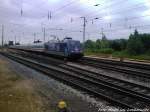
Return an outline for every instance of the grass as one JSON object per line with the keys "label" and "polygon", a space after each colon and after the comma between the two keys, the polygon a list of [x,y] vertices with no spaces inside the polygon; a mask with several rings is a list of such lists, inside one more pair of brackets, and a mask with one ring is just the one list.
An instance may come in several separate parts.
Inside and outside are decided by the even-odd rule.
{"label": "grass", "polygon": [[8,66],[8,63],[6,61],[2,60],[0,60],[0,112],[42,112],[42,106],[43,106],[41,98],[37,95],[32,86],[30,82],[31,81],[23,80],[16,74],[11,71],[10,70],[7,66]]}
{"label": "grass", "polygon": [[98,56],[103,57],[110,57],[113,51],[112,49],[104,49],[102,50],[85,50],[85,53],[84,54],[89,56],[90,55]]}
{"label": "grass", "polygon": [[122,52],[115,52],[111,55],[114,57],[118,57],[116,58],[123,57],[131,59],[140,60],[145,60],[150,61],[150,55],[149,54],[135,55],[130,55],[124,51]]}
{"label": "grass", "polygon": [[122,57],[130,59],[139,60],[141,60],[150,61],[150,55],[149,54],[135,55],[129,55],[126,51],[122,51],[118,52],[115,51],[108,53],[99,52],[85,51],[85,55],[90,56],[107,57],[105,58],[110,57],[118,58]]}

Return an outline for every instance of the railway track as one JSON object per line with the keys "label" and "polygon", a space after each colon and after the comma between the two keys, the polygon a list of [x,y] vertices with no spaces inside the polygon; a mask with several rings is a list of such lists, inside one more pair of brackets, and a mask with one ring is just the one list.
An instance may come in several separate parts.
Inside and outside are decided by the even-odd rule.
{"label": "railway track", "polygon": [[[78,61],[78,63],[80,63],[86,65],[92,66],[98,68],[107,69],[105,70],[110,70],[121,73],[126,73],[124,74],[130,75],[134,77],[138,77],[148,79],[150,79],[150,65],[144,64],[139,64],[128,62],[122,62],[111,60],[99,59],[84,57],[84,58]],[[37,51],[23,50],[25,52],[31,53],[33,54],[45,56],[49,56],[48,54]],[[20,49],[19,51],[21,51]]]}
{"label": "railway track", "polygon": [[[101,97],[110,102],[123,108],[149,108],[150,106],[150,105],[146,103],[150,101],[149,90],[150,92],[149,88],[143,88],[142,86],[131,83],[130,83],[123,81],[104,76],[103,75],[92,72],[91,72],[81,69],[71,66],[60,64],[58,65],[60,66],[50,66],[50,65],[35,61],[20,57],[6,54],[9,58],[12,58],[17,61],[33,68],[46,74],[59,80],[61,80],[70,85],[77,87],[95,95],[99,97]],[[133,87],[134,90],[130,89]],[[56,74],[58,75],[53,75]],[[122,82],[122,87],[121,85]]]}
{"label": "railway track", "polygon": [[128,89],[129,90],[127,91],[132,90],[133,93],[134,93],[133,91],[137,91],[135,92],[140,93],[141,97],[142,96],[148,95],[146,96],[150,98],[150,88],[137,84],[126,81],[119,79],[114,78],[110,76],[107,76],[103,74],[90,71],[85,69],[81,69],[81,68],[65,64],[64,61],[60,61],[58,62],[58,60],[56,60],[54,61],[53,59],[44,57],[37,57],[37,55],[33,56],[35,55],[30,56],[28,55],[31,59],[36,59],[36,61],[40,61],[39,60],[47,64],[52,64],[51,62],[53,62],[53,65],[54,63],[58,63],[56,64],[55,65],[56,65],[64,69],[66,69],[70,71],[78,73],[78,74],[87,75],[92,78],[93,78],[98,81],[100,82],[104,81],[102,82],[108,83],[109,81],[109,85],[115,84],[113,85],[119,85],[123,87],[124,88]]}
{"label": "railway track", "polygon": [[[150,88],[137,84],[126,81],[119,79],[114,78],[110,76],[107,76],[103,74],[90,71],[85,69],[81,69],[81,68],[65,64],[65,62],[64,61],[60,61],[49,58],[43,57],[39,57],[36,55],[29,56],[28,54],[28,57],[35,60],[36,58],[36,61],[40,61],[39,60],[43,62],[44,63],[48,64],[52,64],[51,62],[56,63],[58,63],[54,65],[56,66],[56,65],[64,69],[68,69],[70,71],[78,73],[78,74],[87,75],[92,78],[95,78],[93,79],[100,81],[98,82],[102,82],[102,81],[106,83],[107,82],[109,82],[109,85],[113,84],[115,85],[119,85],[123,87],[123,88],[127,88],[128,90],[137,91],[135,92],[140,93],[141,96],[147,95],[147,97],[150,97]],[[22,56],[24,56],[23,54]]]}
{"label": "railway track", "polygon": [[142,69],[141,70],[143,69],[146,70],[150,70],[150,64],[135,63],[131,62],[124,62],[112,60],[100,59],[94,58],[84,57],[83,60],[91,61],[96,62],[108,64],[113,65],[117,65],[121,66],[134,68],[138,69]]}
{"label": "railway track", "polygon": [[147,79],[150,79],[150,66],[148,65],[140,65],[131,63],[121,62],[112,61],[112,62],[109,60],[101,60],[88,58],[84,58],[80,60],[77,62],[85,65],[93,66],[93,67],[105,69],[115,71],[122,73],[124,73],[130,75]]}

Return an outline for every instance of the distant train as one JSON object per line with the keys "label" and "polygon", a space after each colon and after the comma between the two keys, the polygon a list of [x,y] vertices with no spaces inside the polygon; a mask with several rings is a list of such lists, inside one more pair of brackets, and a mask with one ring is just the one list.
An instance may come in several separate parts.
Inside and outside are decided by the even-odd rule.
{"label": "distant train", "polygon": [[56,40],[52,40],[45,43],[43,43],[39,41],[32,43],[34,44],[22,45],[12,46],[11,48],[23,49],[41,51],[45,52],[52,55],[64,57],[65,58],[78,59],[82,57],[83,57],[84,53],[83,52],[82,46],[80,42],[81,41],[73,40],[71,39],[73,38],[65,38],[64,40],[60,41]]}

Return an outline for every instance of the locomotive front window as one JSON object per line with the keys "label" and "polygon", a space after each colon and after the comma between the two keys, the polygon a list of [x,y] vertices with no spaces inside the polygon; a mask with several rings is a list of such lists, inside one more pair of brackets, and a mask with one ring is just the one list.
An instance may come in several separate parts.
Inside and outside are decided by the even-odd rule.
{"label": "locomotive front window", "polygon": [[70,45],[71,49],[75,49],[76,48],[80,49],[81,45],[80,46],[80,42],[70,42]]}

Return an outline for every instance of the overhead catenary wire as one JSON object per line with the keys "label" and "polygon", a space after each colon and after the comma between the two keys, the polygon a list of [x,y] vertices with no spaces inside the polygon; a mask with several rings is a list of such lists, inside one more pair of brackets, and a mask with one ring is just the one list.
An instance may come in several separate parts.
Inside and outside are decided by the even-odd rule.
{"label": "overhead catenary wire", "polygon": [[[123,17],[123,18],[115,18],[114,20],[116,21],[120,21],[123,20],[124,23],[125,21],[131,21],[136,19],[142,18],[142,17],[148,17],[149,15],[145,15],[145,16],[135,16],[135,17]],[[119,14],[119,13],[122,13],[123,11],[120,11],[120,12],[117,11],[117,12],[114,12],[114,13],[109,13],[114,15],[115,13],[118,13]],[[139,7],[135,7],[135,8],[133,8],[131,7],[131,9],[130,10],[135,10],[135,9],[138,9]],[[74,22],[75,21],[74,18],[72,18],[73,19],[73,22],[72,23],[67,21],[70,24],[71,23],[71,24],[74,24],[75,22]],[[105,24],[110,24],[111,23],[112,25],[111,25],[113,27],[113,24],[115,23],[111,22]],[[105,21],[104,20],[100,20],[100,22],[102,22],[105,23]],[[78,20],[79,21],[79,26],[82,26],[82,23],[80,24],[80,21]],[[75,25],[72,25],[72,26],[77,27],[76,23]],[[66,7],[62,7],[62,9],[65,9]],[[96,24],[99,24],[99,21],[98,22],[96,22]],[[129,11],[129,10],[126,10],[124,12]],[[131,25],[127,25],[132,27],[132,24]],[[58,10],[59,13],[59,10],[61,11],[61,9]],[[62,25],[63,25],[67,23],[64,23]],[[68,5],[67,7],[69,7]],[[96,12],[95,14],[97,14]],[[60,24],[58,26],[60,26]],[[143,5],[143,4],[140,4]],[[71,6],[72,4],[70,6]],[[68,20],[70,20],[68,19]],[[127,19],[125,20],[125,19]],[[55,25],[54,26],[55,27]],[[56,11],[57,12],[57,11]],[[91,16],[91,15],[90,16]],[[93,17],[94,17],[94,16]],[[70,25],[71,26],[71,25]],[[122,26],[123,26],[123,25]]]}
{"label": "overhead catenary wire", "polygon": [[[109,32],[114,32],[126,30],[130,30],[133,29],[133,30],[137,29],[137,30],[141,28],[144,29],[149,29],[150,27],[150,25],[134,25],[136,26],[133,25],[132,27],[128,26],[127,28],[122,28],[108,29],[104,29],[103,31],[104,33]],[[97,31],[92,32],[94,31],[88,31],[86,32],[93,33],[99,33],[100,35],[101,30],[97,30]]]}
{"label": "overhead catenary wire", "polygon": [[[136,16],[130,17],[126,17],[126,20],[129,21],[142,18],[145,17],[149,17],[150,15],[145,15],[141,16]],[[104,23],[102,24],[108,24],[109,28],[110,27],[110,23],[111,23],[112,27],[115,23],[118,23],[118,21],[125,21],[125,18],[119,18],[114,20],[118,20],[116,22],[103,22],[103,20],[98,20]],[[75,27],[71,27],[69,28],[74,28],[78,26],[73,26]],[[78,28],[80,25],[80,29],[82,25],[79,24]],[[124,26],[124,24],[120,25],[118,26]],[[119,25],[114,25],[117,26]],[[131,24],[130,26],[132,26]],[[97,22],[97,24],[98,24],[98,23]]]}
{"label": "overhead catenary wire", "polygon": [[76,0],[72,0],[72,1],[66,4],[59,8],[57,8],[57,9],[53,11],[54,15],[60,11],[63,11],[61,10],[75,3],[76,2],[78,1]]}
{"label": "overhead catenary wire", "polygon": [[61,9],[65,8],[69,5],[73,4],[75,1],[75,0],[72,1],[62,7],[58,8],[56,11],[60,10]]}
{"label": "overhead catenary wire", "polygon": [[[116,2],[112,4],[108,5],[110,6],[104,7],[103,8],[104,10],[108,8],[111,8],[109,7],[115,5],[116,6],[120,3],[128,1],[129,0],[120,0],[120,2]],[[87,17],[89,15],[91,15],[100,10],[102,9],[98,9],[98,10],[88,13],[84,15],[82,15],[82,16]],[[79,17],[72,18],[75,20],[79,20],[81,16],[78,16]],[[105,2],[102,4],[100,4],[100,6],[104,6],[103,5]],[[75,11],[78,12],[80,11]],[[87,0],[89,1],[91,0]],[[92,6],[93,6],[93,5],[92,4]],[[89,9],[90,9],[90,8],[89,7]],[[80,10],[81,10],[81,9],[80,8]]]}
{"label": "overhead catenary wire", "polygon": [[[112,30],[104,30],[104,32],[114,32],[114,31],[127,30],[127,29],[129,30],[135,28],[143,27],[143,28],[147,26],[133,26],[133,25],[128,26],[129,27],[123,28],[121,29],[121,28],[118,28],[118,29],[112,29]],[[133,17],[127,20],[130,20],[130,19],[136,19],[140,17]],[[73,33],[73,31],[70,31],[68,33]],[[82,32],[82,30],[78,31],[77,32]],[[99,31],[95,32],[95,33],[99,33]],[[63,30],[63,31],[66,31],[67,29]],[[89,32],[87,31],[87,32]],[[76,31],[75,31],[76,32]]]}
{"label": "overhead catenary wire", "polygon": [[[130,8],[124,11],[119,11],[114,13],[115,14],[123,13],[124,12],[124,13],[130,11],[130,10],[134,10],[135,9],[141,8],[141,6],[143,6],[143,5],[141,5],[141,3],[139,3],[135,5],[136,7],[132,8],[132,7],[129,7]],[[93,19],[90,19],[91,23],[93,21]],[[69,23],[68,21],[63,24],[66,24],[68,22]],[[61,24],[55,25],[58,26],[61,25]],[[73,17],[74,21],[76,20]],[[77,17],[79,21],[79,17]],[[137,7],[139,5],[140,7]],[[113,16],[112,14],[109,14]],[[97,17],[97,18],[100,18],[100,17]],[[62,25],[64,25],[62,24]],[[94,17],[93,17],[94,18]],[[95,18],[96,18],[96,17]],[[102,18],[102,17],[101,18]]]}
{"label": "overhead catenary wire", "polygon": [[[143,4],[139,3],[135,5],[135,7],[132,6],[132,7],[130,7],[129,8],[127,7],[126,10],[123,10],[123,11],[118,10],[117,12],[114,12],[114,13],[110,13],[111,16],[117,15],[118,14],[126,13],[126,12],[133,11],[133,10],[137,10],[137,9],[142,8],[145,6]],[[98,15],[94,17],[95,16],[91,17],[92,19],[91,20],[93,20],[93,18],[102,18],[103,16],[101,15],[101,16]],[[104,15],[105,17],[106,15]],[[139,6],[138,5],[139,5]],[[138,7],[137,7],[138,6]],[[104,14],[105,14],[105,13]]]}
{"label": "overhead catenary wire", "polygon": [[[63,11],[59,9],[63,9],[67,7],[68,7],[67,4],[57,9],[58,10]],[[72,16],[72,19],[73,21],[78,20],[80,19],[80,15],[79,17],[78,17],[73,18]],[[72,1],[68,3],[69,5],[69,6],[73,4],[74,3],[76,2],[74,1]],[[55,13],[55,12],[56,11],[52,12]],[[91,0],[87,0],[89,1]]]}
{"label": "overhead catenary wire", "polygon": [[128,1],[130,0],[120,0],[118,3],[118,1],[114,3],[102,8],[101,10],[101,8],[95,11],[93,11],[84,15],[86,17],[90,15],[95,14],[95,12],[99,12],[100,11],[105,10],[113,6],[116,6],[120,4],[121,3],[123,3]]}
{"label": "overhead catenary wire", "polygon": [[[146,17],[150,17],[150,15],[143,15],[141,16],[136,16],[123,18],[114,19],[117,21],[113,22],[103,22],[103,20],[98,20],[104,23],[102,24],[109,24],[106,26],[109,26],[111,24],[112,27],[113,25],[118,23],[118,21],[121,21],[128,22],[132,20],[139,19]],[[123,24],[121,25],[114,25],[117,26],[125,26]],[[131,26],[131,25],[130,24],[130,26]]]}
{"label": "overhead catenary wire", "polygon": [[[82,15],[74,18],[72,16],[73,21],[80,20],[80,17],[84,15]],[[86,15],[83,16],[86,17]],[[116,5],[118,4],[113,4]],[[95,10],[94,13],[96,12]],[[122,1],[124,0],[120,0]],[[111,4],[110,6],[112,6]],[[108,6],[107,8],[109,8]],[[81,10],[81,9],[80,8],[80,10]],[[79,11],[78,10],[78,12],[79,12]],[[91,14],[91,13],[90,12],[90,14]]]}

